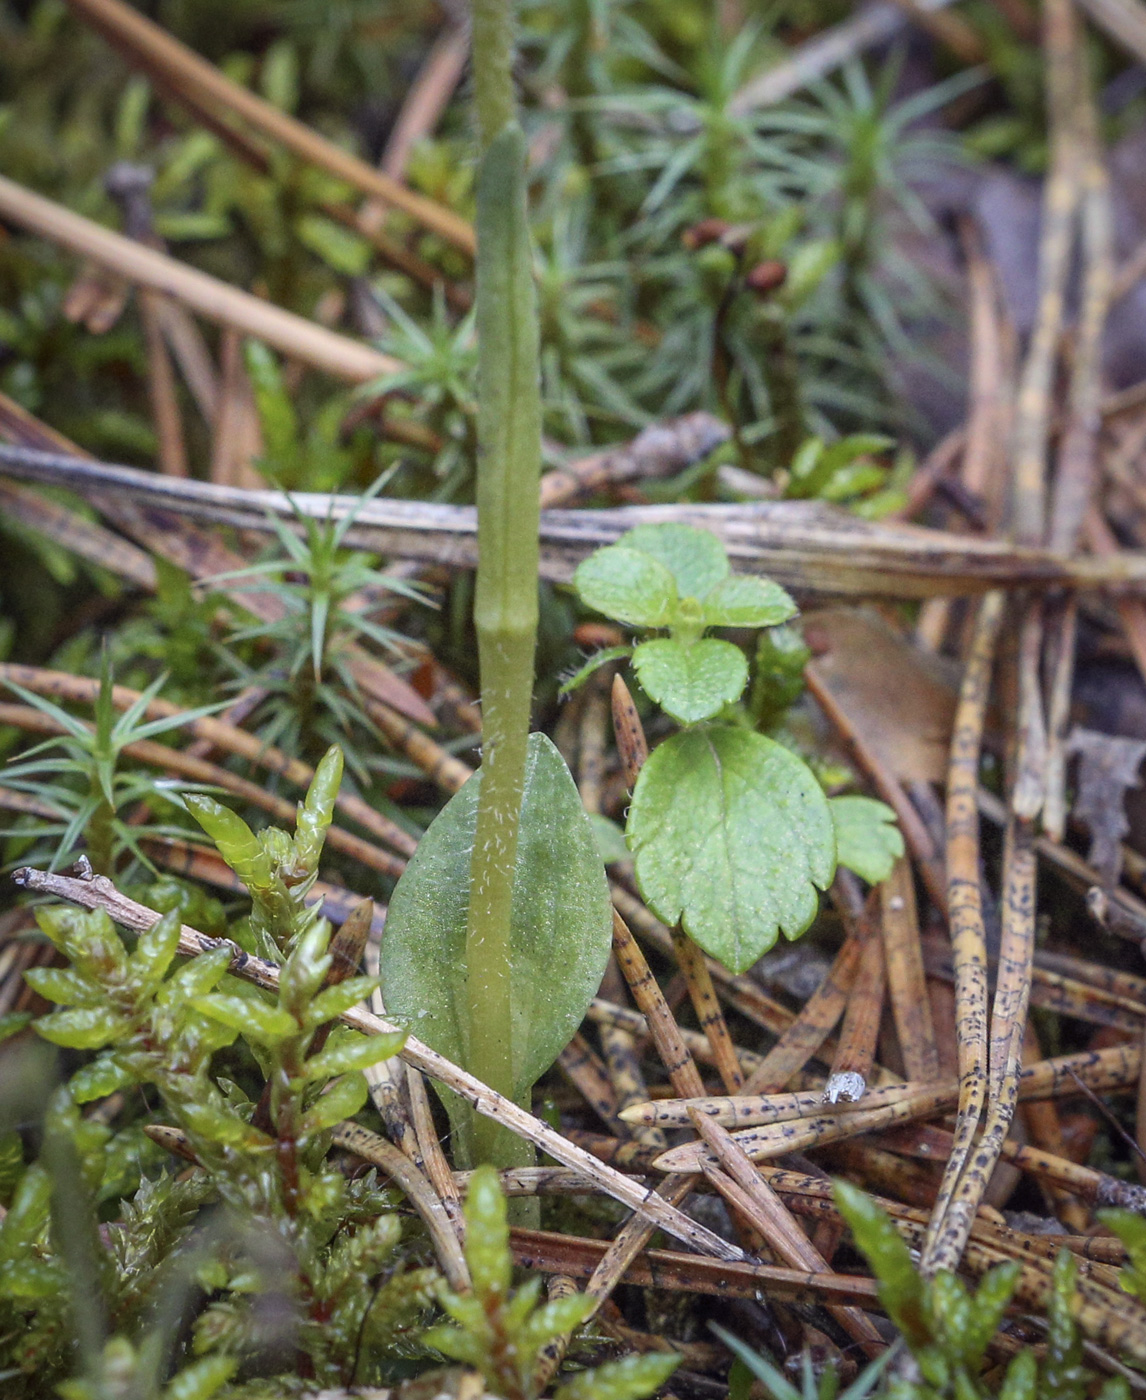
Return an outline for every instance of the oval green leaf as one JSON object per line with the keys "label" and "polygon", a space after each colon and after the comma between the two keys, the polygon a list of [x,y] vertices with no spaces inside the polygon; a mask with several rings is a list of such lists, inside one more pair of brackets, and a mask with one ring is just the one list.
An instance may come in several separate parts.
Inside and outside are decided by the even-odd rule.
{"label": "oval green leaf", "polygon": [[63,1047],[77,1049],[97,1049],[122,1036],[131,1026],[127,1020],[107,1007],[81,1007],[49,1014],[33,1023],[35,1031],[47,1041]]}
{"label": "oval green leaf", "polygon": [[775,943],[779,931],[794,939],[808,927],[818,911],[817,889],[828,887],[836,865],[835,828],[827,799],[807,764],[782,745],[749,730],[719,726],[680,732],[662,743],[647,759],[634,791],[627,832],[641,892],[651,908],[668,924],[679,923],[704,950],[734,972],[744,971]]}
{"label": "oval green leaf", "polygon": [[399,1031],[375,1036],[356,1035],[353,1039],[329,1045],[326,1049],[306,1060],[304,1070],[306,1079],[315,1081],[366,1069],[397,1053],[405,1042],[407,1032]]}
{"label": "oval green leaf", "polygon": [[281,1007],[270,1005],[245,995],[211,994],[196,997],[190,1004],[196,1011],[262,1044],[273,1045],[290,1036],[298,1034],[300,1029],[294,1017]]}
{"label": "oval green leaf", "polygon": [[[530,735],[516,865],[511,927],[512,1037],[516,1091],[519,1096],[531,1087],[571,1039],[600,983],[611,947],[612,916],[607,884],[595,838],[564,760],[546,735]],[[411,1032],[457,1063],[467,1065],[469,1034],[465,988],[469,871],[481,777],[479,772],[453,797],[427,830],[391,898],[381,949],[382,994],[389,1013],[408,1021]]]}
{"label": "oval green leaf", "polygon": [[672,639],[657,639],[640,644],[633,653],[633,664],[643,689],[671,716],[682,723],[692,723],[715,716],[723,707],[739,698],[747,682],[747,661],[739,648],[725,641],[709,637],[688,645]]}
{"label": "oval green leaf", "polygon": [[314,1134],[328,1130],[359,1111],[368,1098],[368,1083],[361,1072],[352,1072],[334,1080],[329,1087],[314,1103],[302,1119],[301,1128],[304,1135]]}
{"label": "oval green leaf", "polygon": [[897,825],[894,809],[879,801],[858,795],[847,795],[831,799],[830,804],[836,831],[838,863],[853,871],[870,884],[878,884],[890,875],[894,864],[904,853],[904,839]]}
{"label": "oval green leaf", "polygon": [[687,524],[667,522],[637,526],[621,537],[618,547],[638,551],[659,561],[673,576],[678,594],[682,597],[704,598],[716,584],[729,575],[730,567],[723,543],[711,531]]}
{"label": "oval green leaf", "polygon": [[576,569],[573,582],[582,601],[597,611],[620,622],[635,626],[660,628],[668,626],[674,618],[677,602],[677,590],[672,574],[664,564],[644,553],[618,545],[600,549],[583,561]]}
{"label": "oval green leaf", "polygon": [[796,614],[796,605],[786,590],[772,581],[755,576],[737,575],[722,580],[704,597],[702,604],[704,625],[711,627],[771,627],[787,621]]}

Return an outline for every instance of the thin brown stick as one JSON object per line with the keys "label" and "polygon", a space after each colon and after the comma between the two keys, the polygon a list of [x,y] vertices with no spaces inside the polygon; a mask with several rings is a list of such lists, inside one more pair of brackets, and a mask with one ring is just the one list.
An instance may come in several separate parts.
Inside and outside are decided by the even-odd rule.
{"label": "thin brown stick", "polygon": [[[1047,538],[1051,548],[1069,553],[1075,550],[1095,488],[1102,381],[1102,342],[1113,284],[1113,216],[1097,118],[1082,41],[1072,28],[1064,28],[1064,42],[1069,42],[1074,70],[1074,103],[1071,111],[1059,111],[1056,121],[1072,123],[1081,190],[1081,240],[1084,269],[1082,304],[1075,338],[1066,427],[1060,446]],[[1075,656],[1076,602],[1072,598],[1054,616],[1051,651],[1053,663],[1049,709],[1044,825],[1050,837],[1061,841],[1066,825],[1066,740],[1069,725]]]}
{"label": "thin brown stick", "polygon": [[[712,1048],[714,1059],[723,1081],[731,1093],[743,1087],[744,1076],[715,991],[705,955],[679,927],[672,930],[673,952],[687,983],[691,1000],[703,1030]],[[618,675],[613,679],[611,703],[618,748],[627,785],[633,788],[649,751],[636,706],[622,678]]]}
{"label": "thin brown stick", "polygon": [[[642,1286],[728,1297],[758,1298],[763,1293],[819,1305],[827,1298],[847,1303],[876,1303],[876,1280],[861,1276],[813,1273],[754,1263],[719,1264],[695,1256],[660,1250],[647,1250],[634,1257],[621,1281]],[[608,1246],[602,1241],[546,1232],[511,1229],[511,1246],[517,1263],[544,1273],[558,1272],[584,1279],[594,1272]]]}
{"label": "thin brown stick", "polygon": [[[171,838],[143,837],[139,843],[145,854],[159,866],[185,878],[196,880],[241,897],[245,891],[243,884],[213,848]],[[311,892],[320,901],[323,915],[336,924],[348,917],[357,899],[354,893],[320,878],[313,884]],[[375,913],[373,931],[380,935],[384,920],[383,913]]]}
{"label": "thin brown stick", "polygon": [[[1097,1206],[1115,1206],[1146,1215],[1146,1187],[1121,1180],[1040,1148],[1007,1140],[1001,1149],[1003,1159],[1041,1181],[1066,1190],[1090,1204]],[[951,1150],[952,1134],[932,1125],[910,1124],[880,1135],[876,1140],[886,1145],[891,1151],[932,1161],[944,1159]]]}
{"label": "thin brown stick", "polygon": [[293,358],[333,376],[354,383],[367,382],[402,367],[398,360],[318,325],[105,228],[0,176],[0,215],[27,230],[95,261],[138,285],[171,296],[199,314],[262,341]]}
{"label": "thin brown stick", "polygon": [[[648,1040],[647,1023],[642,1013],[625,1006],[621,1006],[599,997],[594,999],[586,1015],[602,1027],[615,1026],[626,1031],[635,1040]],[[711,1047],[706,1037],[697,1032],[681,1026],[680,1031],[683,1041],[697,1063],[711,1066],[714,1062]],[[751,1070],[763,1061],[763,1055],[738,1047],[738,1052],[742,1065]]]}
{"label": "thin brown stick", "polygon": [[672,1014],[642,952],[620,914],[613,910],[613,952],[635,1002],[646,1018],[650,1035],[674,1088],[683,1097],[694,1097],[703,1094],[703,1082]]}
{"label": "thin brown stick", "polygon": [[655,1125],[628,1125],[620,1117],[626,1108],[647,1101],[648,1091],[641,1069],[633,1035],[628,1031],[612,1024],[601,1024],[600,1029],[601,1044],[610,1078],[616,1094],[617,1125],[646,1147],[659,1151],[667,1149],[667,1139]]}
{"label": "thin brown stick", "polygon": [[613,677],[611,692],[611,705],[614,731],[620,760],[626,784],[630,790],[634,788],[641,769],[648,756],[648,745],[635,703],[620,673]]}
{"label": "thin brown stick", "polygon": [[999,490],[1008,406],[1005,401],[1003,337],[994,269],[986,253],[977,223],[970,216],[960,219],[959,228],[966,265],[969,308],[970,361],[967,442],[961,470],[961,482],[973,496],[988,502],[987,514],[990,524],[997,528],[1002,522],[1003,505]]}
{"label": "thin brown stick", "polygon": [[[765,993],[753,979],[743,974],[733,974],[713,959],[707,959],[706,966],[725,1003],[747,1019],[774,1035],[780,1035],[793,1021],[793,1013]],[[614,906],[639,937],[666,957],[672,958],[674,953],[670,931],[621,883],[613,881],[610,886]]]}
{"label": "thin brown stick", "polygon": [[189,474],[188,461],[175,379],[157,309],[158,295],[152,291],[142,291],[139,298],[139,308],[143,326],[148,368],[148,389],[157,442],[157,454],[161,469],[165,474],[186,478]]}
{"label": "thin brown stick", "polygon": [[669,477],[700,461],[729,437],[729,427],[711,414],[701,411],[656,423],[642,430],[632,441],[569,462],[544,474],[540,484],[540,501],[543,509],[579,503],[583,497],[628,483]]}
{"label": "thin brown stick", "polygon": [[459,1240],[464,1243],[465,1235],[465,1223],[460,1194],[433,1121],[431,1108],[423,1076],[407,1067],[406,1085],[413,1124],[427,1175]]}
{"label": "thin brown stick", "polygon": [[447,1211],[426,1177],[404,1153],[384,1138],[351,1121],[345,1121],[333,1129],[332,1140],[337,1146],[352,1152],[378,1168],[398,1184],[414,1206],[429,1231],[440,1264],[450,1287],[459,1292],[469,1292],[472,1286],[460,1241]]}
{"label": "thin brown stick", "polygon": [[976,1212],[985,1193],[1011,1123],[1018,1096],[1023,1036],[1028,1004],[1035,933],[1035,863],[1031,825],[1016,817],[1008,833],[1004,872],[1002,933],[996,991],[991,1021],[988,1108],[982,1135],[974,1153],[965,1163],[933,1244],[924,1257],[924,1268],[933,1271],[956,1268]]}
{"label": "thin brown stick", "polygon": [[[827,506],[810,513],[802,501],[773,501],[746,507],[690,505],[623,507],[541,514],[540,574],[549,581],[569,582],[579,560],[639,523],[682,520],[710,529],[721,538],[737,571],[765,572],[789,588],[812,595],[918,598],[933,596],[978,596],[997,587],[1106,589],[1140,595],[1146,588],[1146,559],[1128,549],[1107,557],[1062,557],[1044,549],[1019,547],[1007,542],[909,526],[876,524]],[[268,515],[292,523],[292,505],[281,491],[243,492],[196,480],[181,481],[123,466],[87,460],[68,450],[0,446],[0,474],[18,479],[64,486],[89,497],[124,498],[142,508],[224,523],[263,534],[274,533]],[[476,561],[476,518],[471,507],[380,497],[363,505],[359,497],[311,493],[293,499],[298,512],[313,518],[338,520],[353,509],[358,517],[346,536],[347,547],[450,567],[472,567]]]}
{"label": "thin brown stick", "polygon": [[894,0],[922,29],[951,52],[963,64],[980,64],[988,57],[982,40],[974,28],[958,15],[926,6],[918,0]]}
{"label": "thin brown stick", "polygon": [[[920,1116],[928,1103],[935,1103],[937,1113],[958,1103],[959,1083],[955,1080],[930,1084],[900,1083],[873,1087],[861,1103],[841,1102],[830,1111],[825,1109],[821,1092],[810,1088],[765,1095],[711,1096],[689,1099],[659,1099],[624,1110],[625,1122],[648,1122],[667,1128],[680,1128],[691,1122],[690,1110],[701,1112],[728,1128],[773,1124],[816,1117],[847,1120],[870,1109],[911,1105],[911,1117]],[[1018,1097],[1023,1101],[1050,1099],[1074,1092],[1079,1080],[1095,1091],[1126,1090],[1136,1085],[1141,1052],[1135,1043],[1124,1043],[1098,1051],[1077,1052],[1024,1066],[1018,1078]],[[737,1136],[743,1146],[753,1139]]]}
{"label": "thin brown stick", "polygon": [[1063,322],[1066,286],[1073,246],[1073,230],[1080,193],[1079,155],[1073,121],[1077,105],[1076,23],[1071,0],[1046,0],[1043,6],[1043,46],[1048,99],[1052,165],[1043,189],[1043,214],[1039,253],[1039,304],[1019,387],[1013,441],[1013,526],[1017,540],[1032,545],[1044,538],[1047,490],[1047,448],[1050,429],[1053,374]]}
{"label": "thin brown stick", "polygon": [[[396,181],[403,181],[410,155],[416,143],[431,134],[437,125],[461,79],[469,53],[469,24],[449,24],[432,46],[406,96],[390,132],[381,162],[382,171]],[[363,217],[375,222],[376,212],[368,205],[363,208]]]}
{"label": "thin brown stick", "polygon": [[893,1016],[907,1079],[920,1082],[934,1082],[940,1078],[939,1063],[923,964],[914,882],[910,864],[902,858],[896,862],[891,875],[879,886],[884,959]]}
{"label": "thin brown stick", "polygon": [[558,1056],[558,1065],[589,1105],[610,1129],[619,1136],[625,1135],[627,1126],[619,1118],[619,1099],[614,1080],[582,1034],[577,1032]]}
{"label": "thin brown stick", "polygon": [[217,413],[214,421],[210,479],[220,484],[256,489],[264,484],[252,462],[263,453],[262,435],[251,385],[243,360],[242,340],[234,330],[228,327],[220,334],[220,360],[221,370]]}
{"label": "thin brown stick", "polygon": [[[615,1091],[617,1115],[621,1114],[625,1108],[648,1099],[649,1093],[641,1066],[638,1040],[647,1041],[647,1025],[641,1013],[633,1012],[629,1017],[598,1021],[598,1032],[609,1076]],[[663,1150],[668,1142],[658,1128],[639,1125],[631,1126],[623,1122],[618,1115],[615,1130],[633,1136],[635,1140],[651,1148]],[[625,995],[623,978],[614,959],[610,959],[600,990],[618,999]],[[707,1051],[710,1047],[705,1037],[694,1037]]]}
{"label": "thin brown stick", "polygon": [[588,683],[586,696],[582,707],[579,728],[578,765],[578,786],[583,806],[588,813],[599,813],[601,809],[601,795],[604,776],[606,743],[609,719],[609,704],[596,676]]}
{"label": "thin brown stick", "polygon": [[[205,716],[188,721],[184,727],[194,738],[209,740],[216,748],[245,758],[268,771],[278,774],[294,786],[305,789],[313,779],[314,769],[300,760],[289,758],[273,746],[263,745],[257,737],[213,717]],[[94,704],[98,695],[99,681],[44,669],[5,663],[0,665],[0,682],[11,681],[35,693],[74,703]],[[340,793],[335,804],[346,816],[403,854],[411,855],[417,843],[404,829],[377,813],[366,802],[350,793]],[[157,698],[150,702],[145,712],[148,719],[178,716],[181,707]],[[112,703],[117,709],[125,710],[138,698],[139,692],[126,687],[113,686]]]}
{"label": "thin brown stick", "polygon": [[942,908],[946,897],[938,855],[930,835],[899,781],[852,722],[839,704],[815,662],[809,662],[803,670],[808,689],[853,759],[872,783],[879,794],[895,811],[907,845],[918,863],[929,893],[938,907]]}
{"label": "thin brown stick", "polygon": [[831,1031],[843,1013],[862,958],[864,939],[858,931],[848,936],[823,980],[762,1061],[752,1072],[740,1092],[744,1095],[766,1095],[779,1091],[822,1049]]}
{"label": "thin brown stick", "polygon": [[49,499],[28,488],[0,480],[0,510],[6,519],[17,522],[46,537],[70,553],[108,570],[114,575],[147,592],[154,592],[157,580],[155,565],[150,555],[95,523],[84,519],[57,502]]}
{"label": "thin brown stick", "polygon": [[906,522],[913,520],[927,507],[938,488],[966,452],[968,439],[968,430],[961,427],[952,430],[935,445],[912,475],[905,491],[905,501],[901,508],[885,517]]}
{"label": "thin brown stick", "polygon": [[368,696],[363,699],[367,713],[388,739],[420,768],[430,780],[450,794],[459,790],[475,771],[427,735],[409,718],[381,700]]}
{"label": "thin brown stick", "polygon": [[154,300],[155,315],[166,342],[179,368],[200,414],[207,425],[214,425],[218,410],[219,390],[216,372],[203,336],[192,316],[180,304],[158,295]]}
{"label": "thin brown stick", "polygon": [[[193,781],[211,784],[231,792],[289,826],[293,824],[296,812],[295,805],[269,792],[258,784],[242,778],[219,766],[151,740],[144,740],[125,745],[121,751],[124,756]],[[396,879],[405,868],[405,861],[333,824],[327,831],[327,842],[335,849],[342,851],[368,867]],[[55,718],[29,706],[0,703],[0,724],[8,724],[28,732],[62,734],[67,731]]]}
{"label": "thin brown stick", "polygon": [[1033,821],[1040,815],[1045,800],[1047,768],[1047,735],[1041,681],[1041,661],[1044,637],[1043,599],[1030,599],[1023,610],[1020,621],[1017,663],[1018,698],[1014,771],[1009,811],[1024,820]]}

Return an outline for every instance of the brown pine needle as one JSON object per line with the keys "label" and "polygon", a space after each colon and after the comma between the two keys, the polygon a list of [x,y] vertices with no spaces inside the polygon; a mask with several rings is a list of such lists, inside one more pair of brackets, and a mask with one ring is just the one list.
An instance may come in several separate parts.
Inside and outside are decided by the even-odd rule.
{"label": "brown pine needle", "polygon": [[[694,1114],[692,1123],[724,1170],[706,1162],[701,1165],[705,1177],[763,1238],[782,1263],[818,1273],[831,1272],[830,1267],[794,1220],[780,1199],[726,1131],[703,1114]],[[871,1321],[858,1309],[828,1304],[828,1311],[869,1357],[879,1354],[886,1346],[881,1334]]]}
{"label": "brown pine needle", "polygon": [[980,885],[977,794],[979,760],[994,652],[1005,604],[1002,593],[989,593],[980,606],[966,665],[953,729],[947,788],[947,909],[955,964],[957,1036],[960,1090],[955,1140],[928,1230],[925,1263],[935,1250],[951,1200],[974,1139],[987,1095],[987,958]]}
{"label": "brown pine needle", "polygon": [[814,1055],[824,1049],[828,1036],[845,1009],[863,954],[864,940],[859,931],[849,934],[824,979],[758,1066],[751,1073],[741,1092],[746,1096],[773,1093],[783,1089]]}
{"label": "brown pine needle", "polygon": [[[714,987],[707,960],[702,952],[679,927],[671,935],[674,954],[688,986],[691,1001],[713,1052],[714,1060],[726,1088],[734,1093],[744,1085],[744,1077]],[[620,674],[613,678],[611,701],[616,742],[627,787],[634,788],[648,753],[648,745],[636,706]]]}
{"label": "brown pine needle", "polygon": [[[124,756],[192,781],[206,783],[223,789],[262,809],[287,826],[293,825],[296,811],[295,805],[260,786],[217,765],[152,740],[140,740],[123,746],[122,752]],[[343,852],[368,867],[397,879],[407,865],[404,860],[333,824],[327,831],[327,842],[332,848]],[[62,734],[66,730],[54,717],[32,707],[0,703],[0,723],[32,732]]]}
{"label": "brown pine needle", "polygon": [[907,1079],[927,1083],[940,1079],[938,1055],[924,968],[913,875],[909,862],[902,858],[895,863],[891,876],[879,886],[884,961],[893,1016]]}
{"label": "brown pine needle", "polygon": [[[947,1111],[963,1097],[961,1084],[948,1083],[932,1085],[895,1085],[872,1089],[859,1104],[840,1103],[829,1110],[823,1104],[822,1093],[805,1091],[751,1099],[701,1097],[690,1101],[662,1101],[627,1109],[628,1122],[637,1117],[667,1127],[680,1126],[693,1108],[726,1126],[740,1126],[750,1118],[761,1124],[735,1133],[736,1142],[754,1161],[776,1156],[788,1151],[803,1151],[824,1143]],[[1074,1073],[1098,1092],[1136,1088],[1142,1053],[1138,1044],[1122,1044],[1099,1051],[1082,1052],[1044,1061],[1019,1072],[1016,1095],[1019,1100],[1056,1097],[1069,1090]],[[695,1170],[704,1151],[702,1144],[690,1143],[672,1149],[655,1161],[658,1171]]]}
{"label": "brown pine needle", "polygon": [[882,941],[876,933],[868,933],[847,1007],[836,1053],[824,1093],[824,1102],[835,1104],[842,1100],[855,1102],[863,1098],[874,1062],[883,1004],[885,984],[884,953]]}

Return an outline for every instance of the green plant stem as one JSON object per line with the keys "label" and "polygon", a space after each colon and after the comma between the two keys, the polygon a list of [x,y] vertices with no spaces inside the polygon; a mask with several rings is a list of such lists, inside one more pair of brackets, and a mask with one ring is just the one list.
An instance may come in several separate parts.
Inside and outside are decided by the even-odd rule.
{"label": "green plant stem", "polygon": [[[501,131],[515,120],[515,99],[512,78],[513,46],[513,0],[472,0],[472,61],[476,115],[480,150],[484,154]],[[482,259],[480,227],[478,233],[478,263]]]}
{"label": "green plant stem", "polygon": [[[511,1097],[517,1097],[513,1066],[510,937],[514,873],[527,750],[538,612],[540,407],[538,331],[527,216],[524,137],[513,119],[511,8],[508,0],[475,0],[473,48],[479,131],[484,153],[478,181],[476,310],[479,340],[478,471],[478,560],[474,614],[479,646],[483,716],[482,778],[474,845],[467,926],[468,1068],[488,1085]],[[520,1156],[516,1138],[480,1116],[475,1125],[474,1146],[477,1160],[505,1166]]]}
{"label": "green plant stem", "polygon": [[[101,800],[89,820],[85,836],[86,851],[95,874],[111,877],[115,875],[115,838],[113,825],[116,811],[105,800]],[[93,778],[92,785],[98,797],[101,792],[97,780]]]}

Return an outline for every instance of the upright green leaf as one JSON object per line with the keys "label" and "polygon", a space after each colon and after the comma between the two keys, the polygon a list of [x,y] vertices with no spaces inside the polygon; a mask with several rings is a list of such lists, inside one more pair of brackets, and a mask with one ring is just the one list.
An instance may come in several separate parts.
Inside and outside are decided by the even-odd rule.
{"label": "upright green leaf", "polygon": [[476,1296],[485,1304],[495,1299],[505,1299],[509,1292],[512,1268],[505,1198],[495,1171],[486,1164],[476,1168],[470,1181],[464,1210],[467,1228],[465,1254]]}
{"label": "upright green leaf", "polygon": [[836,1179],[833,1188],[836,1202],[852,1231],[858,1246],[867,1259],[879,1282],[880,1299],[892,1319],[913,1347],[924,1346],[932,1339],[924,1311],[924,1284],[912,1261],[907,1247],[886,1212],[868,1195],[847,1181]]}
{"label": "upright green leaf", "polygon": [[[515,1092],[520,1097],[541,1075],[571,1038],[600,982],[611,945],[611,907],[601,857],[573,781],[558,751],[546,736],[533,733],[530,740],[515,871],[511,926],[510,984]],[[470,862],[482,776],[479,772],[454,796],[428,829],[391,899],[381,951],[382,993],[389,1012],[407,1019],[414,1033],[454,1060],[468,1064],[470,1038],[466,992],[466,939]]]}
{"label": "upright green leaf", "polygon": [[774,944],[780,931],[794,939],[808,927],[818,911],[817,888],[827,888],[835,869],[835,833],[828,801],[809,767],[782,745],[745,729],[717,726],[678,733],[653,750],[635,787],[627,833],[642,894],[652,909],[668,924],[679,922],[704,950],[735,972],[743,971]]}

